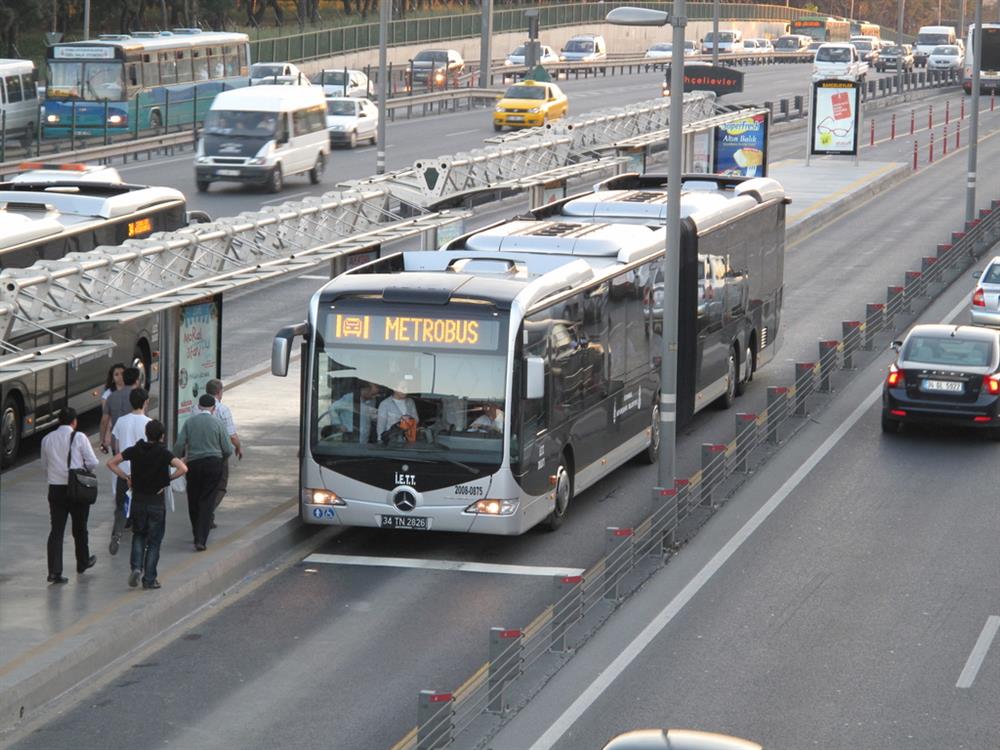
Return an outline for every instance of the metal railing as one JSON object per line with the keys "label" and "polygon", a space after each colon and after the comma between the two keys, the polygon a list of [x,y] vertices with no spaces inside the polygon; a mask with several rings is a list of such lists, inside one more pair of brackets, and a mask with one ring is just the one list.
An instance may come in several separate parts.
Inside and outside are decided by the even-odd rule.
{"label": "metal railing", "polygon": [[[304,61],[378,48],[378,23],[367,23],[255,40],[251,40],[251,59],[255,62]],[[480,36],[482,17],[479,12],[473,13],[394,20],[389,23],[388,46],[435,42]],[[616,2],[582,3],[542,4],[533,7],[539,11],[539,25],[544,29],[594,23],[604,23],[607,12],[618,5],[633,5],[670,10],[670,2]],[[721,19],[727,22],[740,21],[789,21],[810,12],[782,5],[765,5],[741,3],[720,3]],[[525,7],[498,9],[494,11],[493,28],[495,34],[526,31]],[[689,20],[710,20],[713,16],[713,2],[688,2],[687,9]]]}
{"label": "metal railing", "polygon": [[766,408],[758,413],[735,413],[733,437],[727,441],[701,444],[701,468],[656,498],[651,513],[635,526],[606,528],[603,556],[580,575],[555,575],[549,604],[523,627],[493,627],[486,633],[489,659],[454,691],[420,690],[416,725],[391,750],[436,750],[457,745],[483,747],[509,717],[538,693],[551,676],[642,583],[667,563],[681,541],[681,533],[688,539],[741,484],[824,405],[819,399],[834,392],[840,381],[850,376],[863,352],[873,359],[881,351],[887,335],[904,328],[929,306],[934,296],[1000,241],[1000,201],[996,200],[961,232],[953,233],[951,242],[937,245],[936,255],[923,258],[921,270],[905,271],[903,284],[887,287],[886,302],[868,303],[863,320],[843,321],[841,340],[819,340],[816,360],[795,363],[791,385],[768,386]]}

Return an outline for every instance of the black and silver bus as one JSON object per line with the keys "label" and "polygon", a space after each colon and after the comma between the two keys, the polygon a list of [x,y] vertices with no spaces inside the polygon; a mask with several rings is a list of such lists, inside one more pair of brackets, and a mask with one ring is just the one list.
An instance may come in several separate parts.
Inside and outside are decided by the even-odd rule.
{"label": "black and silver bus", "polygon": [[[333,279],[312,297],[307,322],[282,329],[275,338],[271,371],[285,376],[293,337],[305,336],[300,460],[301,518],[310,523],[518,535],[540,523],[556,528],[563,522],[573,497],[636,455],[653,462],[658,449],[660,332],[666,228],[562,214],[576,209],[571,201],[545,209],[551,213],[498,224],[462,237],[436,252],[404,252],[376,260]],[[711,400],[726,402],[773,350],[780,314],[785,198],[777,182],[764,179],[696,187],[706,206],[686,214],[682,242],[680,353],[682,384],[689,389],[688,416]],[[730,370],[745,346],[752,352],[741,378]]]}

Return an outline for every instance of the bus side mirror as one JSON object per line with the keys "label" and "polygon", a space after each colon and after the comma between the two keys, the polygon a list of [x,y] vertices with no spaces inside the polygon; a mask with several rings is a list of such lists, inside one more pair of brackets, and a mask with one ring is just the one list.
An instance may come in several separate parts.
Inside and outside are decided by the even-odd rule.
{"label": "bus side mirror", "polygon": [[283,377],[287,376],[292,341],[296,335],[306,336],[309,328],[308,324],[304,322],[296,325],[283,327],[275,336],[272,343],[271,364],[271,371],[274,376]]}
{"label": "bus side mirror", "polygon": [[543,397],[545,392],[544,373],[544,359],[537,357],[528,357],[526,360],[526,379],[525,398],[530,399],[538,399]]}

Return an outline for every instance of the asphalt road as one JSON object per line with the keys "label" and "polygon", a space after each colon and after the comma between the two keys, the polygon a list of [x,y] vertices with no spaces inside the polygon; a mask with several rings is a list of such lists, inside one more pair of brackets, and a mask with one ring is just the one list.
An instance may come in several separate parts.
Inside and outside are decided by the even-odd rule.
{"label": "asphalt road", "polygon": [[[19,743],[16,748],[72,748],[79,737],[101,737],[106,748],[169,744],[175,747],[388,747],[414,724],[417,689],[455,687],[485,660],[489,626],[520,627],[550,599],[547,576],[466,573],[310,563],[291,568],[209,617]],[[853,452],[832,455],[838,463],[810,478],[809,490],[819,498],[770,533],[739,566],[740,575],[707,601],[714,609],[713,648],[689,649],[698,632],[664,648],[702,679],[705,692],[720,691],[722,667],[739,665],[737,709],[759,695],[757,724],[738,724],[720,699],[711,703],[720,714],[675,715],[754,736],[794,714],[808,695],[830,707],[820,725],[835,728],[836,703],[828,685],[858,689],[857,706],[872,712],[886,678],[910,679],[940,673],[968,643],[956,634],[944,662],[930,649],[874,659],[877,630],[886,635],[905,619],[888,593],[908,575],[904,589],[914,595],[928,575],[935,587],[961,580],[961,591],[991,590],[983,577],[982,539],[995,538],[995,518],[984,511],[960,523],[952,515],[949,479],[957,476],[963,515],[971,512],[985,480],[981,459],[990,446],[972,441],[956,442],[957,474],[933,469],[947,442],[920,450],[897,472],[887,472],[917,438],[903,437],[889,457],[863,432],[851,434],[840,450],[868,444],[868,462]],[[816,339],[839,335],[839,320],[857,318],[867,301],[882,300],[886,288],[961,223],[964,206],[964,153],[925,169],[890,193],[822,229],[787,252],[784,318],[788,327],[781,357],[790,360],[815,357]],[[515,539],[345,531],[319,553],[514,564],[542,568],[584,568],[601,554],[604,527],[629,525],[646,514],[654,469],[629,465],[577,498],[567,524],[555,535],[534,532]],[[226,313],[227,369],[237,351],[251,363],[264,359],[275,325],[302,318],[306,296],[321,280],[298,279],[228,301]],[[696,468],[700,443],[731,435],[733,414],[709,412],[698,417],[679,445],[678,472],[684,476]],[[968,540],[970,554],[951,552],[917,514],[901,514],[898,502],[925,487],[935,492],[916,507],[934,506],[936,523],[952,523],[945,540],[961,539],[966,524],[980,527]],[[843,610],[812,617],[808,572],[824,562],[837,569],[832,603]],[[790,382],[790,365],[779,362],[760,372],[738,408],[751,411],[763,406],[766,384]],[[768,625],[767,615],[789,616],[799,606],[795,635],[758,642],[738,639]],[[672,724],[674,713],[664,714],[665,698],[656,697],[652,714],[637,714],[612,705],[621,726]],[[670,664],[635,683],[654,696],[686,694],[686,682],[664,688]],[[925,621],[929,632],[969,628],[980,612],[939,625],[941,606],[956,606],[954,593]],[[768,607],[758,612],[738,589],[760,571]],[[775,137],[775,151],[794,153],[801,147],[801,131]],[[980,145],[981,164],[997,163],[1000,146],[994,137]],[[595,747],[610,725],[588,729],[577,746]],[[994,174],[981,183],[983,198],[1000,194]],[[809,629],[823,631],[825,621],[837,623],[833,645]],[[888,611],[879,622],[868,622],[877,599]],[[835,496],[831,488],[843,473],[849,467],[849,483]],[[921,707],[915,695],[913,702],[885,705],[906,712]],[[885,144],[871,158],[890,156],[901,144]],[[739,599],[741,609],[722,609],[729,596]],[[785,551],[778,546],[790,534],[796,546]],[[679,697],[680,705],[695,710],[697,700]],[[712,656],[704,666],[686,651]],[[883,581],[871,571],[897,570]],[[629,683],[620,700],[638,696]],[[774,675],[787,675],[786,685],[774,686]],[[905,548],[911,532],[921,544]],[[875,424],[870,414],[858,429]],[[865,516],[876,505],[882,516]],[[716,518],[726,518],[735,500]],[[817,746],[843,746],[830,740]]]}

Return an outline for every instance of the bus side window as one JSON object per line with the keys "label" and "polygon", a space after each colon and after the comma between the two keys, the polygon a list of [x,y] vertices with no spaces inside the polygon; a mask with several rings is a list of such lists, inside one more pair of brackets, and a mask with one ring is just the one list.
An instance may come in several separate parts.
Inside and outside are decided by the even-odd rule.
{"label": "bus side window", "polygon": [[225,70],[226,77],[235,77],[241,75],[244,67],[245,55],[242,47],[237,48],[231,45],[223,46]]}
{"label": "bus side window", "polygon": [[193,72],[191,64],[190,52],[187,50],[180,50],[176,52],[176,79],[178,83],[189,82],[193,81]]}
{"label": "bus side window", "polygon": [[192,52],[192,60],[194,80],[199,81],[208,80],[210,76],[208,59],[204,50],[194,49]]}
{"label": "bus side window", "polygon": [[133,94],[135,89],[137,89],[140,85],[140,72],[138,63],[133,62],[126,65],[127,84],[130,90],[129,93]]}
{"label": "bus side window", "polygon": [[145,53],[143,56],[143,80],[146,87],[157,86],[160,82],[160,78],[159,69],[155,55]]}
{"label": "bus side window", "polygon": [[159,52],[160,76],[160,81],[164,84],[172,84],[177,82],[177,77],[176,62],[172,52]]}

